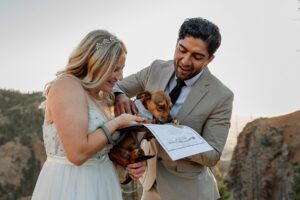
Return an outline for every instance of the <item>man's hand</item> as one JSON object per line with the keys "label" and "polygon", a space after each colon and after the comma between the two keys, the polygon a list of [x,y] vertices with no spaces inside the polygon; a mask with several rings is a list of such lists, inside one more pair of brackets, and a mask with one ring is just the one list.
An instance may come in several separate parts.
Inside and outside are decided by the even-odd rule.
{"label": "man's hand", "polygon": [[140,161],[142,162],[132,163],[134,164],[129,164],[127,167],[127,169],[129,172],[130,177],[134,180],[139,180],[137,179],[141,178],[147,167],[147,162],[145,161]]}
{"label": "man's hand", "polygon": [[133,114],[133,115],[138,113],[138,111],[133,101],[124,94],[119,94],[115,97],[115,101],[114,110],[115,116],[118,116],[124,113]]}

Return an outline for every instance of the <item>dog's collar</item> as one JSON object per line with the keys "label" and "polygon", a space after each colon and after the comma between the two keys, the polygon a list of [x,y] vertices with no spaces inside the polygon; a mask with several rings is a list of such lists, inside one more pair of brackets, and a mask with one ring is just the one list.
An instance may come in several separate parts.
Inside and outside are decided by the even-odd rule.
{"label": "dog's collar", "polygon": [[136,99],[134,102],[139,112],[145,120],[152,120],[153,118],[153,114],[147,110],[139,99]]}

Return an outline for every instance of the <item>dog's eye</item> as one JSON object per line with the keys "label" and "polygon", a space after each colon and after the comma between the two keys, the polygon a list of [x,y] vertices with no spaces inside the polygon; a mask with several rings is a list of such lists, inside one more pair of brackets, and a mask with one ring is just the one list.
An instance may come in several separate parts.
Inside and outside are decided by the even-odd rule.
{"label": "dog's eye", "polygon": [[158,108],[162,110],[166,109],[165,108],[165,105],[163,104],[158,104]]}

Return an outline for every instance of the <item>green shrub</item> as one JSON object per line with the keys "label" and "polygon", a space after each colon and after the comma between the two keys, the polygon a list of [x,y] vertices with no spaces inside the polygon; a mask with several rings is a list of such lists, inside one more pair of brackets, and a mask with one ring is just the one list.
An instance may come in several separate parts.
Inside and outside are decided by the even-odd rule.
{"label": "green shrub", "polygon": [[292,192],[291,196],[293,200],[300,200],[300,165],[298,163],[294,163],[292,167],[293,168],[293,172],[294,176],[293,179]]}
{"label": "green shrub", "polygon": [[228,188],[227,183],[227,182],[223,180],[218,182],[218,187],[220,194],[221,197],[220,200],[232,200],[232,196]]}

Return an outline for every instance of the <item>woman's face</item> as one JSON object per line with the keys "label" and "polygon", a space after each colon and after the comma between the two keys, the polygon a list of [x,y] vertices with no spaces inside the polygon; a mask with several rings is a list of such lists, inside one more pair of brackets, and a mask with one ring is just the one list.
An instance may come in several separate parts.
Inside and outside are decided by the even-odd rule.
{"label": "woman's face", "polygon": [[123,69],[125,65],[126,58],[126,54],[122,54],[122,55],[117,63],[116,67],[114,71],[110,77],[106,80],[105,80],[101,86],[101,90],[107,92],[111,92],[114,86],[118,80],[122,80],[123,78]]}

